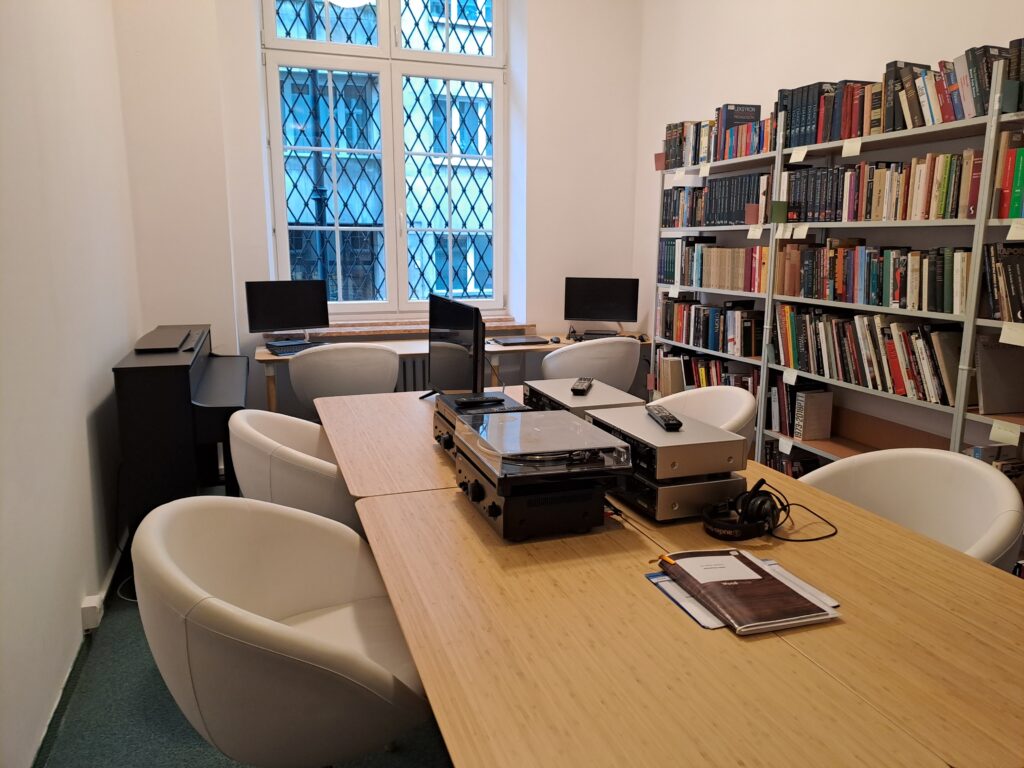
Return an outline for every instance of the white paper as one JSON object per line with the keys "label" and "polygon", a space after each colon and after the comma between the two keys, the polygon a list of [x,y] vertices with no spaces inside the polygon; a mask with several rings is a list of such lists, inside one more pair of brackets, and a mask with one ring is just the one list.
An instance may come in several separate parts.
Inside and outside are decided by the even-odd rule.
{"label": "white paper", "polygon": [[807,146],[802,146],[794,149],[790,157],[790,162],[795,163],[800,163],[806,158],[807,150]]}
{"label": "white paper", "polygon": [[1000,334],[999,343],[1008,344],[1019,346],[1024,346],[1024,323],[1004,322]]}
{"label": "white paper", "polygon": [[1008,241],[1020,241],[1024,240],[1024,219],[1014,219],[1011,224],[1006,239]]}
{"label": "white paper", "polygon": [[989,438],[991,442],[1015,446],[1019,444],[1021,433],[1021,426],[1013,423],[997,420],[993,420]]}
{"label": "white paper", "polygon": [[844,140],[841,153],[842,157],[850,157],[859,155],[861,152],[861,137],[855,137]]}
{"label": "white paper", "polygon": [[669,298],[674,299],[678,298],[681,289],[677,286],[672,286],[668,291]]}
{"label": "white paper", "polygon": [[783,380],[786,385],[795,385],[797,378],[798,374],[797,370],[789,368],[791,369],[786,369],[783,373]]}
{"label": "white paper", "polygon": [[687,592],[667,574],[661,574],[650,578],[652,582],[684,610],[704,628],[713,629],[724,627],[724,623],[708,610],[695,598]]}
{"label": "white paper", "polygon": [[808,234],[809,228],[809,224],[803,223],[794,225],[793,230],[793,239],[799,239],[806,238]]}
{"label": "white paper", "polygon": [[747,235],[747,239],[756,240],[761,239],[763,232],[763,225],[753,225],[749,227]]}
{"label": "white paper", "polygon": [[779,225],[778,236],[779,239],[788,239],[791,235],[792,225],[788,223],[783,223]]}
{"label": "white paper", "polygon": [[704,163],[700,164],[699,171],[699,177],[707,177],[710,173],[710,165],[709,161],[708,163]]}
{"label": "white paper", "polygon": [[779,448],[780,452],[786,455],[790,455],[792,451],[793,446],[793,442],[791,439],[783,437],[778,438]]}
{"label": "white paper", "polygon": [[677,564],[687,573],[702,584],[727,581],[761,579],[759,575],[734,556],[730,555],[718,556],[687,557],[678,560]]}
{"label": "white paper", "polygon": [[676,184],[676,174],[673,172],[666,172],[663,178],[663,188],[667,190],[673,188]]}

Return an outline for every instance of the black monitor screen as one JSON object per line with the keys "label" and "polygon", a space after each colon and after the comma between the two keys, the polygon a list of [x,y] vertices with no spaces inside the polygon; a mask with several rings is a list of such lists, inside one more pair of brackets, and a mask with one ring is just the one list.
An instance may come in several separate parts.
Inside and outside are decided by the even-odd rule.
{"label": "black monitor screen", "polygon": [[482,391],[484,383],[483,369],[484,361],[484,325],[478,308],[431,294],[429,301],[429,335],[428,386],[441,393],[458,391],[477,392]]}
{"label": "black monitor screen", "polygon": [[325,280],[279,280],[246,282],[246,291],[249,331],[255,333],[268,331],[319,328],[329,326],[326,284]]}
{"label": "black monitor screen", "polygon": [[564,319],[574,321],[582,321],[637,322],[638,300],[639,280],[635,278],[601,278],[565,277]]}

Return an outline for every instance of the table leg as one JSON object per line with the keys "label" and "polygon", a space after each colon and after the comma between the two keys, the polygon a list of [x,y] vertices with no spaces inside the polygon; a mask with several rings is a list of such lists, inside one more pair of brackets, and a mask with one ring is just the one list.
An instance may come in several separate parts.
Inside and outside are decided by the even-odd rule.
{"label": "table leg", "polygon": [[268,411],[276,412],[277,408],[276,373],[273,365],[265,365],[266,393],[267,405]]}

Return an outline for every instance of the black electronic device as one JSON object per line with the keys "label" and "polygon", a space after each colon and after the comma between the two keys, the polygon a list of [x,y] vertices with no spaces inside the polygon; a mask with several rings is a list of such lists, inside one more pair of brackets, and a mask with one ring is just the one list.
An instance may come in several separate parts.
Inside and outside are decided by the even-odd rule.
{"label": "black electronic device", "polygon": [[774,495],[763,488],[765,482],[762,477],[749,491],[741,493],[731,500],[709,505],[704,509],[702,517],[705,532],[717,539],[729,541],[741,541],[772,533],[778,527],[782,509]]}
{"label": "black electronic device", "polygon": [[500,396],[484,395],[466,395],[454,399],[454,403],[460,408],[474,407],[479,406],[499,404],[503,403],[504,399]]}
{"label": "black electronic device", "polygon": [[479,393],[484,389],[484,354],[485,328],[480,311],[477,307],[431,294],[429,300],[428,362],[427,383],[433,392],[457,392]]}
{"label": "black electronic device", "polygon": [[287,340],[275,342],[267,342],[266,346],[268,351],[273,355],[278,356],[291,356],[315,346],[322,346],[328,342],[315,342],[298,339],[296,340]]}
{"label": "black electronic device", "polygon": [[549,342],[553,344],[557,344],[561,343],[561,341],[559,337],[555,336],[549,339]]}
{"label": "black electronic device", "polygon": [[680,430],[682,426],[682,422],[664,406],[650,404],[646,406],[647,414],[666,431],[672,432]]}
{"label": "black electronic device", "polygon": [[636,322],[638,307],[639,279],[633,278],[609,278],[565,277],[564,319],[574,321]]}
{"label": "black electronic device", "polygon": [[540,345],[546,345],[550,341],[546,338],[534,335],[528,335],[526,336],[516,336],[496,337],[492,339],[493,343],[503,346],[517,346]]}
{"label": "black electronic device", "polygon": [[326,280],[276,280],[272,281],[246,281],[246,296],[249,332],[254,333],[285,330],[299,330],[329,326]]}
{"label": "black electronic device", "polygon": [[581,396],[585,395],[589,392],[593,385],[594,380],[593,377],[578,377],[571,386],[570,389],[571,394],[575,396]]}

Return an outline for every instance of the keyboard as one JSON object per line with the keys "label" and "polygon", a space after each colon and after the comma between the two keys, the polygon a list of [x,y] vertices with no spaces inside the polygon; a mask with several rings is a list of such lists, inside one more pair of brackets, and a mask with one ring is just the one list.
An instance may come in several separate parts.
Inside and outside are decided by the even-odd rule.
{"label": "keyboard", "polygon": [[291,356],[311,347],[324,345],[325,342],[288,341],[286,342],[268,342],[266,346],[268,351],[275,356]]}
{"label": "keyboard", "polygon": [[516,336],[496,337],[490,340],[494,343],[503,346],[545,345],[550,343],[548,338],[537,336]]}

